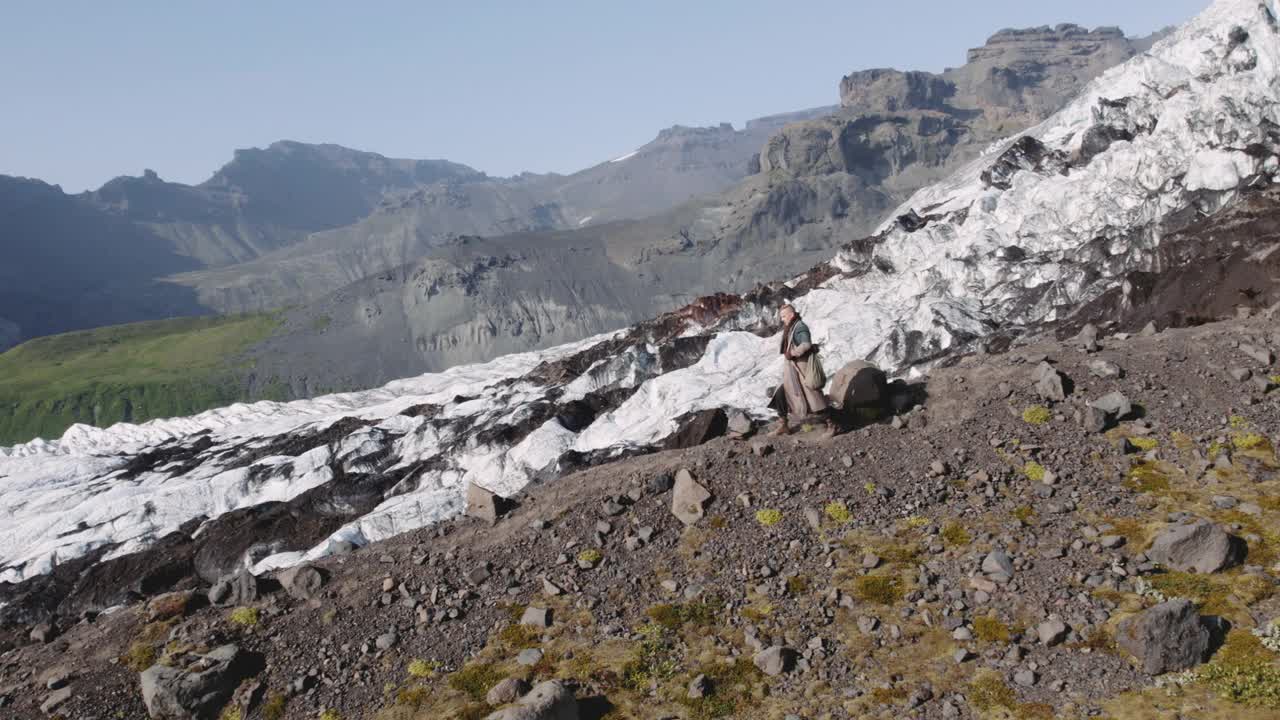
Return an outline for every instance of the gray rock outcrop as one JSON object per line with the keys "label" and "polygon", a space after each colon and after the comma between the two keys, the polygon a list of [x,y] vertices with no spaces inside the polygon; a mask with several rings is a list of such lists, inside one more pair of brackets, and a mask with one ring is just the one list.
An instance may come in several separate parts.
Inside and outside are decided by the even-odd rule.
{"label": "gray rock outcrop", "polygon": [[553,680],[540,683],[510,707],[499,710],[487,716],[485,720],[579,720],[578,703],[572,690],[563,681]]}
{"label": "gray rock outcrop", "polygon": [[1171,569],[1183,572],[1211,573],[1231,567],[1243,559],[1243,541],[1230,535],[1215,523],[1202,519],[1193,523],[1176,525],[1167,528],[1157,536],[1147,554],[1153,560]]}
{"label": "gray rock outcrop", "polygon": [[1153,675],[1189,669],[1202,662],[1209,648],[1210,635],[1193,603],[1186,599],[1175,599],[1160,604],[1121,621],[1117,630],[1117,643],[1139,661],[1144,672]]}
{"label": "gray rock outcrop", "polygon": [[155,720],[202,720],[215,718],[231,697],[239,683],[250,672],[246,655],[236,645],[224,645],[213,650],[185,669],[157,664],[142,672],[140,678],[143,699],[151,718]]}

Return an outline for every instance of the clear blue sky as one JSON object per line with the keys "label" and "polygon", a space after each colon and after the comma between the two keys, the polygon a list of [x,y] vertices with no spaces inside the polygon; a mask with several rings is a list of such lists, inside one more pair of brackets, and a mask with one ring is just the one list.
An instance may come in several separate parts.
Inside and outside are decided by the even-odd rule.
{"label": "clear blue sky", "polygon": [[1002,27],[1048,24],[1118,25],[1134,36],[1184,21],[1209,4],[1207,0],[970,0],[795,0],[787,3],[759,0],[600,0],[303,1],[221,0],[217,2],[13,0],[0,5],[0,173],[38,177],[72,192],[97,186],[114,176],[155,168],[165,179],[199,183],[230,158],[234,148],[261,147],[279,139],[336,143],[398,157],[445,157],[500,176],[524,170],[569,172],[629,152],[669,125],[740,124],[753,117],[837,102],[837,81],[850,70],[872,67],[936,70],[963,63],[965,51]]}

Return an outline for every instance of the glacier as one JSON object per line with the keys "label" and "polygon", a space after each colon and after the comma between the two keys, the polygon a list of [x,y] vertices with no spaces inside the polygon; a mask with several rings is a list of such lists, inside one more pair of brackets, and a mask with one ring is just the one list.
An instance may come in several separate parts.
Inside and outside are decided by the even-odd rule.
{"label": "glacier", "polygon": [[1149,267],[1162,237],[1189,220],[1227,208],[1245,188],[1276,182],[1280,152],[1280,35],[1276,0],[1220,0],[1146,52],[1096,78],[1078,98],[1040,125],[994,145],[950,178],[916,193],[868,238],[852,240],[825,265],[766,291],[563,346],[397,381],[378,389],[291,402],[240,404],[188,417],[101,429],[77,425],[60,437],[0,449],[0,581],[20,582],[98,549],[109,548],[103,559],[135,552],[194,520],[207,524],[229,511],[289,500],[353,473],[397,478],[377,506],[305,548],[265,542],[241,559],[241,565],[261,573],[417,528],[460,514],[468,482],[510,497],[538,478],[553,478],[573,467],[573,459],[648,450],[676,431],[682,413],[736,407],[761,420],[773,417],[766,392],[782,370],[771,316],[778,301],[791,301],[808,322],[831,370],[852,359],[868,359],[893,372],[905,372],[946,353],[971,350],[996,333],[1013,335],[1059,319],[1119,284],[1125,272]]}

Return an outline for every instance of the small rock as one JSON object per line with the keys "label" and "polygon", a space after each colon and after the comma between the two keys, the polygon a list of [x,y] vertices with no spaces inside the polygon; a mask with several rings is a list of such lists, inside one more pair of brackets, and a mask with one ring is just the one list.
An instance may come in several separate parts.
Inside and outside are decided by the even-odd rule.
{"label": "small rock", "polygon": [[687,526],[691,526],[697,523],[705,515],[705,505],[711,500],[711,494],[705,487],[698,483],[687,469],[681,469],[676,475],[671,511],[679,520]]}
{"label": "small rock", "polygon": [[387,632],[377,637],[375,641],[375,646],[380,650],[387,650],[394,646],[398,640],[398,635],[394,632]]}
{"label": "small rock", "polygon": [[532,666],[538,664],[544,656],[543,650],[536,648],[527,648],[519,652],[517,656],[517,663],[523,666]]}
{"label": "small rock", "polygon": [[708,696],[711,691],[711,682],[705,674],[700,674],[691,681],[687,687],[689,699],[700,699]]}
{"label": "small rock", "polygon": [[552,611],[550,608],[540,608],[531,606],[526,608],[521,618],[521,624],[545,629],[551,627],[553,622]]}
{"label": "small rock", "polygon": [[1052,646],[1062,641],[1066,636],[1068,632],[1068,628],[1065,623],[1055,618],[1051,618],[1037,625],[1037,633],[1039,640],[1042,645]]}
{"label": "small rock", "polygon": [[997,550],[989,553],[985,556],[982,565],[983,572],[989,575],[996,574],[1002,574],[1008,576],[1012,576],[1014,572],[1014,565],[1007,553]]}
{"label": "small rock", "polygon": [[792,649],[787,647],[774,645],[754,655],[753,662],[757,668],[769,676],[777,676],[794,669],[797,653]]}
{"label": "small rock", "polygon": [[486,696],[486,702],[492,706],[499,706],[513,703],[530,690],[530,686],[525,680],[518,678],[506,678],[489,690]]}
{"label": "small rock", "polygon": [[1030,670],[1023,669],[1014,673],[1014,682],[1020,686],[1025,687],[1030,687],[1035,685],[1038,679],[1036,673]]}

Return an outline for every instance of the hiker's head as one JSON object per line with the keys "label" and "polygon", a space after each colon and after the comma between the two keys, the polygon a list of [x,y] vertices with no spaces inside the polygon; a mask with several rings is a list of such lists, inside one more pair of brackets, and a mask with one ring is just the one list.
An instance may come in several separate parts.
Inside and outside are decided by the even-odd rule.
{"label": "hiker's head", "polygon": [[798,313],[792,305],[788,304],[785,304],[780,307],[779,314],[780,320],[785,324],[791,323],[794,318],[798,317]]}

